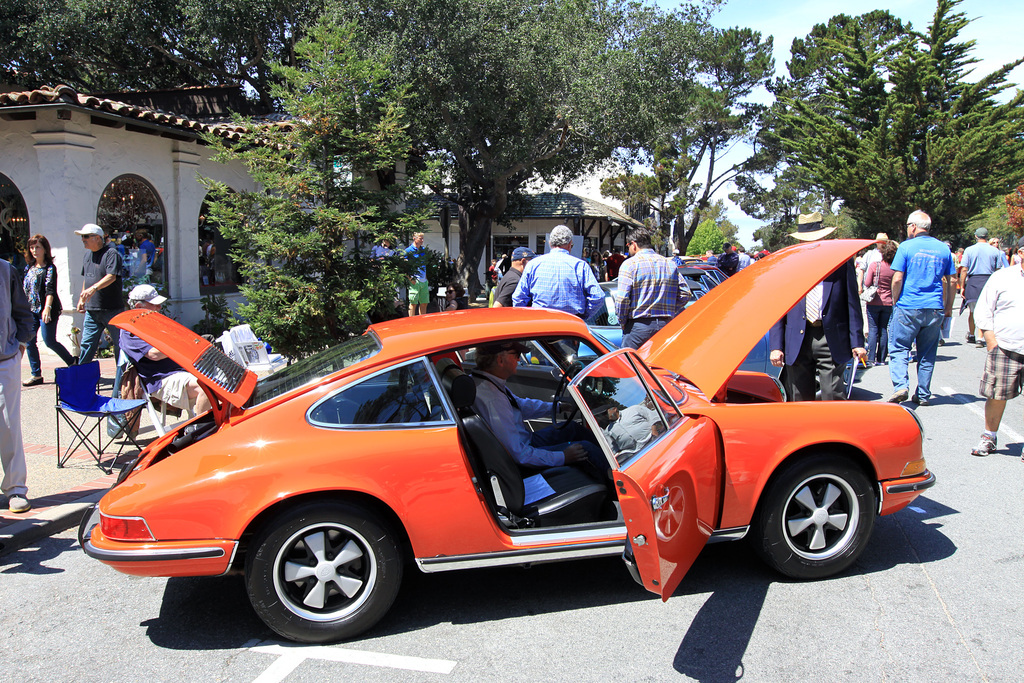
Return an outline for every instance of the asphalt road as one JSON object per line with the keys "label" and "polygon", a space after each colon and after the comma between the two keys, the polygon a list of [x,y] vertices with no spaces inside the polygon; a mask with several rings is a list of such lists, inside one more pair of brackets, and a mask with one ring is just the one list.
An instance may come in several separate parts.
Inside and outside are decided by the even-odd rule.
{"label": "asphalt road", "polygon": [[[762,565],[743,542],[708,547],[667,604],[634,584],[618,559],[427,575],[409,569],[397,602],[383,622],[362,640],[324,647],[296,647],[279,642],[251,612],[241,578],[158,579],[123,576],[85,557],[70,531],[0,559],[1,653],[0,681],[260,681],[547,681],[551,680],[850,681],[1018,681],[1024,664],[1024,599],[1019,587],[1024,561],[1021,536],[1023,508],[1022,399],[1008,405],[998,454],[983,459],[968,454],[980,434],[982,401],[976,394],[985,352],[961,343],[943,346],[933,385],[935,404],[917,409],[926,427],[926,457],[939,482],[907,510],[878,520],[871,543],[851,571],[813,584],[785,581]],[[855,388],[855,397],[875,401],[892,391],[885,366],[866,370]]]}

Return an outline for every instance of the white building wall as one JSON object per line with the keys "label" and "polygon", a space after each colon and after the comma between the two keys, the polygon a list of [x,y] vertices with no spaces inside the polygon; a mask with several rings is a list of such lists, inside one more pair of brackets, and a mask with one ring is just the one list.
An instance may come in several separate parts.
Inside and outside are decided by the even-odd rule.
{"label": "white building wall", "polygon": [[[75,231],[86,223],[96,222],[96,212],[104,189],[116,177],[127,174],[139,176],[154,188],[164,209],[165,263],[169,301],[164,310],[188,327],[202,318],[198,253],[198,218],[206,192],[199,180],[200,175],[217,179],[240,191],[256,189],[241,164],[221,164],[210,161],[210,150],[202,144],[93,124],[89,112],[71,111],[70,120],[59,119],[56,108],[37,110],[35,121],[0,120],[0,172],[8,177],[22,194],[27,209],[30,234],[41,233],[49,239],[58,271],[58,292],[64,307],[57,335],[65,341],[72,325],[81,328],[81,315],[73,310],[82,287],[81,266],[85,251]],[[228,294],[228,299],[236,306],[240,295]]]}

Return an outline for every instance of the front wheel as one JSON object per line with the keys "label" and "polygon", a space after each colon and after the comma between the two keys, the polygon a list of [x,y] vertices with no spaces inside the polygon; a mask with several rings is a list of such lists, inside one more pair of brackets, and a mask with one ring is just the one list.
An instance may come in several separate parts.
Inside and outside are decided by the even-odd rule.
{"label": "front wheel", "polygon": [[258,616],[274,631],[289,639],[302,642],[328,642],[353,637],[367,631],[385,615],[396,597],[402,577],[401,553],[389,528],[372,513],[359,506],[334,502],[306,503],[285,513],[268,524],[256,538],[246,563],[246,584],[251,603]]}
{"label": "front wheel", "polygon": [[764,491],[754,522],[755,534],[752,539],[755,549],[765,562],[786,576],[804,580],[825,578],[840,572],[852,564],[863,550],[872,532],[876,505],[875,490],[862,470],[847,459],[835,456],[816,456],[787,465]]}

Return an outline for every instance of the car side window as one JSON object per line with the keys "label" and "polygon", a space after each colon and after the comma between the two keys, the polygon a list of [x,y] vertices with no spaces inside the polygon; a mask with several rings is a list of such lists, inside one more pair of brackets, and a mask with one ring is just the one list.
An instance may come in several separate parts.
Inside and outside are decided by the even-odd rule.
{"label": "car side window", "polygon": [[423,362],[415,361],[366,378],[335,393],[316,404],[309,412],[310,423],[318,426],[331,427],[387,424],[392,425],[441,422],[449,419],[433,382]]}

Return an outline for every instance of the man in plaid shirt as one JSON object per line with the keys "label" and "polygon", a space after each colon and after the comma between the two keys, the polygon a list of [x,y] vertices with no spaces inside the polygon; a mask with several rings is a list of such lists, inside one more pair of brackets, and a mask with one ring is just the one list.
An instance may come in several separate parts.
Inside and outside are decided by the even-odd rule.
{"label": "man in plaid shirt", "polygon": [[638,348],[682,311],[689,297],[690,292],[674,261],[659,255],[652,250],[650,229],[637,227],[626,239],[630,257],[620,267],[618,279],[617,306],[618,318],[623,330],[622,348]]}
{"label": "man in plaid shirt", "polygon": [[587,320],[603,305],[604,295],[589,264],[569,253],[574,236],[571,230],[563,224],[552,229],[547,240],[551,248],[549,253],[531,260],[526,265],[512,298],[513,307],[535,306],[564,311]]}

